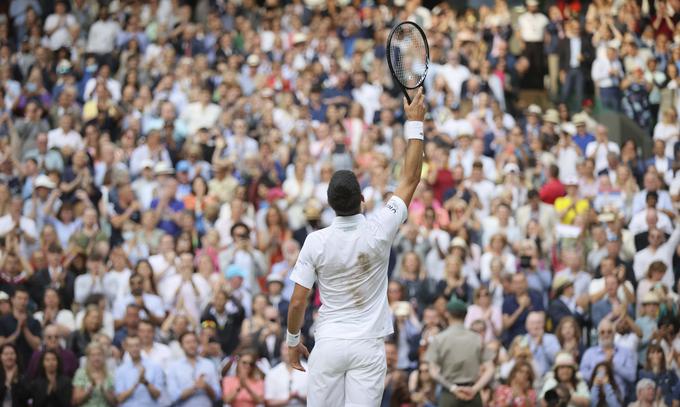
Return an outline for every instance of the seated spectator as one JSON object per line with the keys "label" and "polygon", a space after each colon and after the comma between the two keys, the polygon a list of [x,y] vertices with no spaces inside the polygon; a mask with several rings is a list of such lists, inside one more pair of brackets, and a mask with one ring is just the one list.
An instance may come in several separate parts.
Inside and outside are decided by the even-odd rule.
{"label": "seated spectator", "polygon": [[72,332],[67,342],[68,343],[67,347],[79,358],[84,355],[86,349],[92,340],[93,336],[101,332],[102,330],[102,316],[98,307],[94,305],[90,305],[86,310],[83,319],[82,328]]}
{"label": "seated spectator", "polygon": [[526,321],[526,327],[527,333],[524,338],[528,344],[533,355],[533,359],[537,368],[537,375],[542,377],[552,366],[556,355],[560,348],[559,342],[555,335],[549,333],[545,333],[544,329],[545,323],[545,314],[542,312],[530,312]]}
{"label": "seated spectator", "polygon": [[577,300],[575,297],[573,282],[568,274],[562,273],[553,280],[552,287],[554,295],[553,299],[550,303],[548,311],[548,316],[551,326],[555,327],[559,326],[561,320],[565,317],[570,316],[576,319],[580,326],[584,320],[584,304],[587,308],[588,298],[586,297]]}
{"label": "seated spectator", "polygon": [[662,400],[661,394],[656,384],[651,380],[647,378],[641,378],[636,385],[636,393],[637,401],[628,405],[630,407],[653,406],[663,407],[668,405]]}
{"label": "seated spectator", "polygon": [[544,399],[546,393],[560,386],[564,386],[568,389],[569,399],[569,406],[590,406],[590,391],[587,383],[580,375],[578,368],[578,364],[571,354],[567,352],[561,352],[556,355],[554,366],[551,371],[547,372],[543,386],[539,394],[539,399]]}
{"label": "seated spectator", "polygon": [[[639,378],[642,379],[649,379],[655,390],[661,393],[662,398],[666,405],[671,406],[674,400],[680,399],[680,382],[675,372],[666,368],[667,364],[663,348],[657,344],[653,343],[648,347],[643,370],[640,371]],[[640,380],[637,386],[637,395],[639,401],[647,401],[640,398]]]}
{"label": "seated spectator", "polygon": [[411,395],[411,401],[420,405],[426,406],[430,405],[432,406],[436,405],[436,382],[432,377],[429,370],[428,362],[422,361],[419,365],[418,369],[410,373],[409,380],[409,391]]}
{"label": "seated spectator", "polygon": [[505,297],[502,308],[503,316],[503,328],[505,332],[504,344],[509,344],[513,338],[526,333],[526,320],[530,312],[535,311],[544,311],[542,295],[533,291],[528,289],[527,281],[524,273],[517,273],[513,275],[511,286],[512,292]]}
{"label": "seated spectator", "polygon": [[486,322],[485,329],[483,336],[486,342],[490,341],[499,337],[502,331],[502,316],[501,309],[491,303],[491,294],[488,288],[482,286],[475,291],[474,298],[474,303],[468,309],[464,325],[468,328],[476,321],[481,320]]}
{"label": "seated spectator", "polygon": [[76,405],[95,406],[105,406],[117,403],[116,397],[114,393],[113,375],[109,372],[106,362],[106,353],[102,345],[97,342],[91,342],[85,350],[86,359],[85,364],[76,371],[73,381],[73,390],[72,403]]}
{"label": "seated spectator", "polygon": [[55,325],[47,325],[43,331],[43,342],[41,348],[33,352],[27,366],[26,375],[29,380],[37,377],[42,365],[40,363],[43,359],[44,353],[48,351],[56,353],[59,358],[59,375],[63,375],[71,379],[78,368],[78,360],[73,352],[61,346],[60,341],[60,337],[58,329]]}
{"label": "seated spectator", "polygon": [[44,290],[43,309],[33,314],[33,316],[41,325],[43,329],[48,325],[54,324],[59,330],[60,337],[65,338],[75,329],[75,319],[71,310],[62,308],[60,306],[60,301],[58,291],[53,288],[48,288]]}
{"label": "seated spectator", "polygon": [[11,343],[6,343],[0,347],[0,380],[0,397],[11,406],[22,406],[27,404],[30,397],[31,391],[21,369],[21,355],[15,345]]}
{"label": "seated spectator", "polygon": [[507,380],[507,384],[496,387],[493,406],[520,406],[535,405],[537,402],[536,392],[533,387],[535,376],[532,366],[526,362],[520,362],[515,364]]}
{"label": "seated spectator", "polygon": [[597,364],[592,371],[591,384],[591,391],[590,395],[591,401],[591,406],[597,406],[620,407],[624,405],[624,397],[623,393],[618,386],[611,364],[608,362],[604,361]]}
{"label": "seated spectator", "polygon": [[[627,392],[631,387],[636,375],[637,359],[635,353],[624,348],[617,347],[614,343],[614,325],[608,318],[602,320],[598,325],[598,344],[587,349],[583,356],[580,366],[580,371],[584,378],[591,377],[591,403],[606,396],[609,404],[610,390],[613,389],[617,399],[621,398],[619,404],[626,398]],[[602,369],[601,362],[605,362],[605,376],[603,377],[598,369]],[[609,390],[607,385],[613,386]]]}
{"label": "seated spectator", "polygon": [[580,361],[582,356],[586,349],[582,340],[581,341],[582,329],[575,317],[567,316],[562,319],[555,329],[555,334],[560,344],[561,350],[569,353],[573,356],[575,360]]}
{"label": "seated spectator", "polygon": [[33,406],[45,407],[60,406],[67,406],[71,405],[73,387],[71,381],[71,376],[68,376],[63,373],[64,369],[61,365],[61,360],[57,351],[51,350],[45,350],[41,355],[38,361],[38,373],[36,378],[31,382],[31,392],[33,400]]}

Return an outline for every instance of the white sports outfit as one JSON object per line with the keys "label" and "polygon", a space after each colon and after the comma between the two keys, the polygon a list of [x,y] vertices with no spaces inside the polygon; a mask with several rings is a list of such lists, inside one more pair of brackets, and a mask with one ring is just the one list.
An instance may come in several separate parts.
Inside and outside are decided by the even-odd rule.
{"label": "white sports outfit", "polygon": [[388,282],[387,271],[390,249],[395,236],[407,216],[407,207],[401,198],[394,196],[369,221],[362,214],[345,217],[336,217],[330,227],[312,233],[306,239],[291,275],[291,281],[310,289],[317,280],[322,304],[316,326],[315,345],[309,360],[309,370],[308,407],[358,406],[379,406],[382,397],[386,367],[383,338],[393,333],[392,319],[386,295]]}

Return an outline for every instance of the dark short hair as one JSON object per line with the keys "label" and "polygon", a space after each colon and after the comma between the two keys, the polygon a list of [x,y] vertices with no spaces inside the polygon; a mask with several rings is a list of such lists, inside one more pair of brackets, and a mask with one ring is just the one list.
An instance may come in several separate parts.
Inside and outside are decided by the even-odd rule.
{"label": "dark short hair", "polygon": [[361,209],[361,189],[356,176],[352,171],[346,170],[339,170],[334,173],[330,181],[327,194],[329,204],[338,216],[351,216],[359,213]]}
{"label": "dark short hair", "polygon": [[230,231],[230,235],[233,236],[234,234],[235,229],[239,227],[242,227],[246,229],[248,234],[250,234],[250,229],[245,223],[241,222],[237,222],[231,227]]}

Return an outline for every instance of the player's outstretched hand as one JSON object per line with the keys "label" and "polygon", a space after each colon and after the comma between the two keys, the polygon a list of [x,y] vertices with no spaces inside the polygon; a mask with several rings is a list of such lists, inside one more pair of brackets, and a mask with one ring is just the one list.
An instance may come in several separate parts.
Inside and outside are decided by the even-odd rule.
{"label": "player's outstretched hand", "polygon": [[407,120],[414,121],[424,121],[426,110],[425,103],[425,99],[422,88],[418,88],[416,95],[413,98],[411,104],[408,104],[407,98],[404,98],[404,107],[405,113]]}
{"label": "player's outstretched hand", "polygon": [[305,372],[305,368],[301,365],[300,359],[301,355],[308,359],[309,353],[308,349],[301,343],[298,343],[298,345],[294,347],[289,347],[289,360],[292,368]]}

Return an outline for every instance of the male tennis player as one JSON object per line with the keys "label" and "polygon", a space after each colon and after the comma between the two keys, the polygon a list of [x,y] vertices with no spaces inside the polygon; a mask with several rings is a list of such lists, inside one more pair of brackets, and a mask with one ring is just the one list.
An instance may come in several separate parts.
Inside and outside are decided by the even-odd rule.
{"label": "male tennis player", "polygon": [[392,318],[387,299],[387,271],[390,248],[400,226],[407,217],[407,209],[420,179],[423,156],[423,121],[425,113],[424,94],[419,89],[410,106],[404,99],[404,106],[407,120],[404,131],[408,141],[403,172],[394,194],[373,219],[368,220],[361,214],[363,197],[356,176],[350,171],[338,171],[332,176],[328,189],[328,202],[337,215],[331,226],[310,234],[305,241],[291,275],[291,280],[296,283],[289,308],[287,341],[292,367],[301,370],[300,355],[308,356],[309,352],[300,341],[300,332],[310,289],[317,280],[322,304],[315,330],[315,345],[309,361],[309,385],[307,403],[311,407],[360,406],[374,407],[380,405],[383,392],[386,367],[384,337],[393,332]]}

